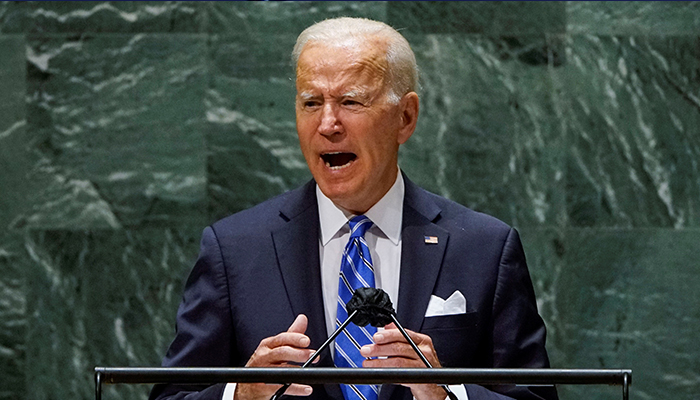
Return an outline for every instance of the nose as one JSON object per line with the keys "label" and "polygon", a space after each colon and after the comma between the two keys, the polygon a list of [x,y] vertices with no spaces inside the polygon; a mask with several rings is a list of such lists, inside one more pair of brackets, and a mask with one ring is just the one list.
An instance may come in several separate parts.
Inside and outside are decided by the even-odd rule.
{"label": "nose", "polygon": [[321,121],[318,129],[320,134],[326,136],[330,136],[338,133],[342,133],[342,125],[339,119],[337,114],[338,110],[336,104],[332,102],[328,102],[323,105],[321,112]]}

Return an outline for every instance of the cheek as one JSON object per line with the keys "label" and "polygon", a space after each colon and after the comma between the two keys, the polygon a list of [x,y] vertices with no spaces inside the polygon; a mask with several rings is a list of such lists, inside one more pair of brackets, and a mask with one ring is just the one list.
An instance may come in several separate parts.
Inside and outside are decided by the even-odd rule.
{"label": "cheek", "polygon": [[389,156],[396,152],[399,146],[396,132],[389,129],[382,129],[375,126],[374,130],[368,131],[373,133],[369,134],[364,137],[364,141],[367,145],[367,150],[375,155],[375,157],[381,160],[385,160]]}
{"label": "cheek", "polygon": [[318,123],[318,118],[314,115],[309,113],[297,111],[296,114],[296,122],[297,130],[300,134],[300,136],[305,133],[312,131],[317,127]]}
{"label": "cheek", "polygon": [[311,139],[315,130],[313,124],[307,119],[297,119],[297,123],[296,125],[298,138],[302,148],[308,145],[308,143]]}
{"label": "cheek", "polygon": [[307,164],[311,165],[312,161],[316,156],[316,154],[313,148],[309,139],[299,135],[299,143],[301,152],[303,156],[307,163]]}

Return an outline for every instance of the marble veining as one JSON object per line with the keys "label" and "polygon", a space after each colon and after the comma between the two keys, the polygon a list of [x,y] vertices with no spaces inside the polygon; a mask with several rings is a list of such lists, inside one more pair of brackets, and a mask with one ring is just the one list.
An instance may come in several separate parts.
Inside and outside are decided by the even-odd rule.
{"label": "marble veining", "polygon": [[[331,16],[348,15],[384,20],[401,29],[414,48],[421,71],[421,114],[415,134],[399,153],[402,169],[421,186],[514,225],[521,234],[540,310],[546,324],[551,365],[560,368],[633,368],[632,399],[697,399],[700,391],[698,272],[697,253],[700,222],[700,2],[8,2],[0,1],[0,227],[0,399],[93,399],[93,366],[157,366],[172,338],[175,312],[186,276],[196,257],[201,230],[209,223],[302,184],[310,178],[296,138],[294,71],[288,56],[298,33],[309,24]],[[560,386],[561,400],[619,398],[618,387]],[[105,399],[146,399],[148,386],[139,385],[105,386]]]}

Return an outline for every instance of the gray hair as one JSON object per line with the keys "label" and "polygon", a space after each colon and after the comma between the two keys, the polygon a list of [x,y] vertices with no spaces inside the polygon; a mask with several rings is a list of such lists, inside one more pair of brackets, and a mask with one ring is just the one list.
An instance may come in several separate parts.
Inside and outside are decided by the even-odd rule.
{"label": "gray hair", "polygon": [[339,44],[346,41],[350,38],[360,38],[377,37],[387,39],[388,45],[386,56],[388,67],[387,76],[389,84],[389,99],[394,103],[398,103],[403,95],[412,91],[416,91],[418,84],[418,70],[414,54],[407,40],[397,31],[385,23],[363,18],[340,17],[326,20],[317,23],[305,29],[298,37],[292,53],[293,64],[296,70],[300,55],[305,45],[310,42],[320,42],[328,44]]}

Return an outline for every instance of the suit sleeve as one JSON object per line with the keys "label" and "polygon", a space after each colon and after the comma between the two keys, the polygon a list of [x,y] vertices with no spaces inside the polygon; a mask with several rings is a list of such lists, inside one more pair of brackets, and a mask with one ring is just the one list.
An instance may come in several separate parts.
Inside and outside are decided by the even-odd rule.
{"label": "suit sleeve", "polygon": [[[182,301],[177,311],[176,335],[161,364],[165,367],[228,367],[236,364],[235,355],[231,346],[235,341],[233,337],[232,322],[227,277],[218,241],[212,228],[208,227],[203,231],[199,257],[186,283]],[[209,400],[221,400],[225,384],[219,384],[208,387],[188,385],[157,385],[152,389],[149,399],[154,400],[172,399]]]}
{"label": "suit sleeve", "polygon": [[[525,256],[517,230],[511,229],[505,241],[501,256],[493,304],[493,329],[492,333],[493,351],[493,368],[549,368],[549,362],[545,347],[545,328],[544,323],[538,312],[533,287],[526,263]],[[467,392],[470,400],[502,399],[512,398],[521,400],[530,399],[539,399],[554,400],[558,399],[555,387],[495,386],[488,389],[475,385],[467,385]]]}

